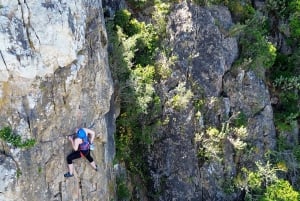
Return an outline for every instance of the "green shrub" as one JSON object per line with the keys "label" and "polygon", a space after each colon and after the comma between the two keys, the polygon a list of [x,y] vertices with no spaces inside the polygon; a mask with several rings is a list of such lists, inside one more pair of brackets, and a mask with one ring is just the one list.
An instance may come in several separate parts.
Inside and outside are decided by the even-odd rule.
{"label": "green shrub", "polygon": [[21,148],[29,148],[34,146],[36,141],[33,139],[28,139],[24,141],[22,141],[21,136],[13,133],[10,127],[5,127],[0,130],[0,138],[7,142],[7,143],[11,143],[13,146]]}
{"label": "green shrub", "polygon": [[131,19],[131,14],[128,10],[124,9],[117,11],[114,18],[114,25],[117,26],[121,27],[124,31],[126,33],[130,32],[128,30],[129,23]]}
{"label": "green shrub", "polygon": [[270,69],[270,73],[269,77],[271,80],[273,82],[280,77],[289,77],[294,75],[295,68],[292,57],[287,55],[278,53],[276,56],[274,63],[274,64]]}
{"label": "green shrub", "polygon": [[300,1],[298,0],[290,0],[289,3],[288,7],[289,11],[289,12],[293,13],[299,11],[300,11]]}
{"label": "green shrub", "polygon": [[174,90],[174,96],[169,100],[168,100],[166,104],[175,109],[180,110],[186,109],[189,103],[190,103],[193,96],[193,94],[191,90],[186,88],[184,83],[179,83],[177,87]]}
{"label": "green shrub", "polygon": [[148,24],[141,22],[134,18],[126,9],[118,12],[114,20],[115,24],[108,25],[109,37],[110,41],[113,47],[110,57],[110,64],[112,68],[114,79],[118,81],[121,107],[120,115],[117,119],[116,142],[116,160],[124,162],[128,171],[141,179],[146,185],[147,181],[147,167],[144,160],[145,151],[152,142],[151,135],[156,125],[156,119],[160,112],[160,99],[156,94],[154,86],[156,70],[154,66],[154,55],[156,54],[158,42],[158,35],[152,24]]}
{"label": "green shrub", "polygon": [[300,90],[300,76],[294,76],[286,77],[280,76],[279,78],[275,79],[274,84],[274,86],[280,88],[282,90],[292,90],[297,89],[295,90]]}
{"label": "green shrub", "polygon": [[268,12],[269,13],[270,13],[278,17],[284,17],[285,15],[288,11],[287,12],[288,6],[288,0],[267,0],[265,4],[266,4],[266,8]]}
{"label": "green shrub", "polygon": [[243,29],[240,36],[239,42],[241,51],[239,59],[236,61],[235,65],[245,69],[249,69],[256,70],[260,76],[260,72],[264,72],[264,69],[268,69],[274,64],[276,57],[276,48],[272,43],[268,41],[267,37],[267,33],[268,29],[265,17],[261,16],[260,14],[256,13],[251,20],[246,20],[246,25]]}
{"label": "green shrub", "polygon": [[299,19],[300,15],[300,1],[298,0],[293,0],[289,1],[288,9],[289,19],[289,25],[291,36],[291,45],[294,46],[298,44],[299,43],[300,35],[300,23]]}
{"label": "green shrub", "polygon": [[117,196],[118,200],[127,201],[131,200],[131,194],[126,184],[126,180],[122,177],[117,177],[116,181],[117,187]]}
{"label": "green shrub", "polygon": [[146,8],[152,6],[154,2],[154,0],[127,0],[127,1],[129,4],[129,6],[137,10],[141,10],[141,11]]}
{"label": "green shrub", "polygon": [[269,68],[274,64],[276,56],[276,48],[267,40],[266,35],[266,31],[263,24],[258,23],[253,26],[247,26],[244,33],[240,40],[241,48],[241,58],[251,59],[249,66],[251,69],[264,68]]}
{"label": "green shrub", "polygon": [[291,31],[291,36],[294,38],[300,39],[300,19],[299,21],[300,15],[300,10],[299,12],[293,13],[290,18],[289,24]]}
{"label": "green shrub", "polygon": [[300,145],[297,145],[293,147],[293,154],[296,159],[298,162],[299,164],[300,162]]}
{"label": "green shrub", "polygon": [[[279,171],[286,171],[286,166],[282,165],[275,167],[270,163],[268,161],[265,165],[260,162],[256,163],[257,168],[255,171],[251,171],[245,168],[242,168],[242,177],[241,175],[235,180],[238,187],[246,190],[246,200],[272,201],[297,201],[299,198],[299,193],[292,188],[288,181],[278,178],[277,173]],[[280,169],[282,166],[283,169]]]}
{"label": "green shrub", "polygon": [[279,101],[274,109],[275,124],[277,129],[280,131],[291,131],[293,128],[293,123],[299,116],[299,112],[300,107],[298,103],[299,98],[299,94],[294,90],[299,90],[300,86],[300,80],[299,76],[296,76],[298,71],[297,69],[300,63],[299,60],[300,56],[300,52],[298,47],[291,55],[278,54],[275,61],[274,65],[270,71],[271,73],[269,77],[270,78],[277,95]]}
{"label": "green shrub", "polygon": [[248,119],[246,115],[244,114],[246,113],[241,112],[240,111],[235,119],[234,117],[233,123],[235,127],[247,126],[247,123]]}
{"label": "green shrub", "polygon": [[231,0],[226,4],[236,20],[242,23],[245,23],[246,21],[246,20],[250,19],[254,16],[255,12],[255,10],[251,5],[251,1],[247,1],[242,2],[239,0]]}
{"label": "green shrub", "polygon": [[251,5],[251,1],[249,0],[243,0],[245,1],[237,0],[193,0],[194,3],[201,6],[205,6],[220,5],[227,6],[231,12],[234,18],[238,21],[243,23],[248,19],[249,19],[254,15],[255,11],[253,7]]}
{"label": "green shrub", "polygon": [[280,102],[278,106],[279,109],[278,109],[274,111],[275,123],[276,127],[281,131],[291,131],[293,128],[293,121],[295,121],[299,118],[300,114],[299,109],[300,109],[298,103],[299,97],[298,93],[295,93],[295,91],[291,90],[280,91],[279,98]]}
{"label": "green shrub", "polygon": [[263,196],[260,200],[263,201],[298,201],[300,198],[300,196],[298,192],[294,190],[292,186],[290,185],[288,181],[280,179],[278,180],[266,188],[266,191]]}
{"label": "green shrub", "polygon": [[142,26],[142,28],[138,34],[137,37],[136,53],[135,54],[134,61],[136,64],[140,64],[143,66],[150,64],[153,65],[155,60],[154,58],[158,45],[158,41],[159,39],[157,34],[155,30],[151,24],[147,24],[149,25]]}

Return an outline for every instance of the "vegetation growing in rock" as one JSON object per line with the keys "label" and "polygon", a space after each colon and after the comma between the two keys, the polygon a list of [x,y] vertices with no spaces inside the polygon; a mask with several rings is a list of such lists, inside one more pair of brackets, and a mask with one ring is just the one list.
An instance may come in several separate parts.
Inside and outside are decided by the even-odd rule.
{"label": "vegetation growing in rock", "polygon": [[198,150],[198,156],[200,160],[209,160],[213,161],[216,160],[221,161],[224,156],[224,152],[223,154],[225,142],[226,141],[230,142],[234,149],[237,155],[241,154],[244,149],[245,149],[247,145],[245,141],[248,135],[246,128],[242,125],[238,126],[235,126],[231,123],[239,118],[234,119],[227,121],[229,122],[224,122],[221,129],[216,128],[212,127],[207,128],[205,132],[200,134],[196,134],[195,141],[201,144],[200,148]]}
{"label": "vegetation growing in rock", "polygon": [[177,87],[174,89],[175,93],[173,97],[169,100],[168,100],[166,104],[171,106],[171,107],[175,109],[180,110],[186,109],[186,108],[188,104],[192,100],[193,94],[191,90],[186,88],[184,85],[184,83],[179,83]]}
{"label": "vegetation growing in rock", "polygon": [[[155,19],[160,24],[156,28],[150,23],[141,22],[134,18],[128,10],[121,10],[116,13],[113,23],[109,25],[110,40],[113,46],[113,53],[111,54],[110,61],[113,71],[113,77],[118,83],[119,92],[121,97],[121,108],[120,115],[117,120],[117,126],[116,139],[117,149],[116,158],[119,162],[124,163],[127,169],[133,174],[140,177],[145,184],[147,184],[147,167],[144,159],[145,155],[145,151],[151,142],[151,134],[157,123],[160,112],[160,99],[157,95],[155,89],[155,81],[157,78],[157,65],[154,58],[157,54],[159,37],[159,34],[164,32],[163,30],[165,25],[161,19],[168,8],[166,4],[157,2],[154,13]],[[118,192],[119,196],[130,197],[124,187],[124,182],[119,181]],[[166,77],[167,73],[165,69],[159,74]],[[141,2],[141,5],[145,2]]]}
{"label": "vegetation growing in rock", "polygon": [[[267,81],[280,102],[274,106],[275,125],[278,132],[277,153],[271,153],[277,158],[263,164],[258,162],[255,168],[249,169],[245,167],[234,178],[222,182],[229,185],[228,192],[238,189],[246,191],[246,200],[299,200],[299,186],[293,187],[290,181],[288,171],[295,170],[299,171],[299,164],[294,165],[283,156],[288,155],[291,159],[300,161],[300,146],[289,146],[286,138],[281,132],[292,131],[300,118],[299,93],[300,80],[299,75],[299,60],[300,50],[296,47],[299,43],[300,33],[299,15],[300,11],[300,0],[285,1],[267,0],[264,9],[256,12],[250,0],[195,0],[194,2],[201,6],[210,6],[216,4],[227,6],[233,15],[237,25],[228,30],[227,36],[235,36],[239,37],[240,54],[235,64],[236,66],[245,70],[254,70]],[[157,93],[155,85],[157,80],[167,78],[172,73],[169,67],[175,59],[168,55],[167,51],[160,46],[161,38],[165,36],[166,22],[164,18],[168,11],[169,5],[177,1],[165,3],[158,1],[132,1],[128,3],[140,11],[146,7],[153,6],[155,10],[152,23],[139,22],[127,9],[117,12],[113,23],[109,25],[110,39],[113,46],[113,51],[110,60],[114,78],[117,82],[121,99],[121,114],[117,121],[117,131],[116,135],[117,147],[117,159],[125,164],[128,170],[146,179],[147,175],[143,170],[147,169],[144,159],[144,151],[151,142],[151,134],[159,120],[161,101]],[[206,128],[205,132],[196,134],[195,140],[199,142],[198,157],[201,161],[223,160],[223,147],[225,139],[231,143],[238,158],[245,148],[250,146],[246,140],[248,134],[246,130],[247,118],[244,113],[240,113],[231,123],[223,122],[222,128],[212,127]],[[179,110],[184,109],[186,105],[194,96],[193,91],[182,85],[178,85],[173,96],[166,103]],[[275,32],[279,32],[291,47],[290,53],[281,52],[280,47],[272,43],[272,37]],[[119,183],[120,195],[123,194],[129,197],[123,183]],[[158,55],[163,58],[161,63],[154,62]],[[279,28],[277,23],[280,19],[283,23]],[[286,169],[277,167],[278,163],[287,168]],[[288,180],[283,180],[283,175],[287,176]]]}
{"label": "vegetation growing in rock", "polygon": [[277,173],[279,171],[287,171],[278,167],[272,167],[270,163],[268,162],[264,164],[260,162],[256,162],[256,171],[251,171],[245,168],[243,168],[241,177],[236,182],[237,186],[238,186],[246,191],[246,200],[259,200],[264,201],[279,200],[286,201],[290,200],[290,201],[294,200],[296,201],[300,199],[300,194],[296,191],[293,188],[288,181],[278,178]]}
{"label": "vegetation growing in rock", "polygon": [[[299,74],[299,58],[300,52],[297,46],[299,43],[299,37],[298,33],[300,29],[299,19],[300,9],[300,0],[284,1],[284,0],[277,2],[269,0],[269,4],[273,5],[273,4],[277,5],[275,8],[279,7],[275,11],[279,10],[280,7],[283,12],[276,12],[269,6],[269,10],[273,11],[271,14],[275,15],[279,20],[286,21],[287,18],[289,22],[283,25],[284,29],[281,29],[280,32],[286,40],[291,46],[292,52],[288,53],[278,53],[274,64],[271,69],[271,72],[269,77],[276,91],[277,97],[279,98],[279,102],[274,109],[275,109],[275,119],[276,125],[279,131],[292,131],[294,123],[300,117],[299,110],[300,109],[299,102],[299,79],[297,75]],[[294,17],[298,16],[296,20]]]}
{"label": "vegetation growing in rock", "polygon": [[24,141],[25,140],[22,140],[21,136],[13,133],[12,129],[9,127],[5,127],[0,130],[0,138],[6,142],[11,144],[15,147],[22,148],[29,148],[34,146],[35,144],[35,139],[28,139]]}
{"label": "vegetation growing in rock", "polygon": [[117,184],[117,192],[118,200],[130,200],[131,198],[131,194],[127,186],[126,187],[126,182],[125,178],[121,177],[118,177],[116,182]]}

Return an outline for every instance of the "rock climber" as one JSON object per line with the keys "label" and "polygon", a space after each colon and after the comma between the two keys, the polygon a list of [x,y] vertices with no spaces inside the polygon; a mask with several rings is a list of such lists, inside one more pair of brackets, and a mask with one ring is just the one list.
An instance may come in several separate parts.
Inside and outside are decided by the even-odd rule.
{"label": "rock climber", "polygon": [[66,177],[72,177],[73,175],[74,167],[72,161],[72,160],[84,157],[89,161],[91,166],[98,172],[98,168],[90,154],[90,144],[94,144],[93,143],[95,136],[95,131],[92,130],[87,128],[78,128],[75,130],[77,134],[73,135],[67,136],[72,145],[72,147],[74,151],[67,156],[67,160],[69,172],[68,172],[63,176]]}

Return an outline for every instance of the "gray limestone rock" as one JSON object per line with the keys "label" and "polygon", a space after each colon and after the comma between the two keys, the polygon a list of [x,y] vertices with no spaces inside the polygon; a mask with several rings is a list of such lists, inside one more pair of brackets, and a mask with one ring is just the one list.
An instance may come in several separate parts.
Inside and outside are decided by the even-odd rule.
{"label": "gray limestone rock", "polygon": [[[112,161],[114,157],[114,142],[113,138],[115,117],[112,103],[113,85],[108,65],[107,46],[107,38],[102,9],[101,1],[90,0],[76,1],[63,1],[59,0],[49,1],[17,1],[1,0],[0,17],[0,110],[1,112],[0,127],[9,126],[24,140],[31,138],[36,140],[35,147],[28,149],[20,149],[12,146],[1,140],[0,152],[7,153],[1,156],[0,175],[2,182],[0,193],[0,200],[24,201],[57,200],[63,201],[78,200],[109,200],[114,197],[114,191],[108,187],[114,185],[114,178],[112,168]],[[79,159],[74,162],[76,172],[74,177],[67,179],[63,176],[67,169],[66,157],[72,150],[70,143],[66,140],[65,136],[72,133],[75,127],[79,126],[90,127],[96,131],[95,149],[92,155],[99,167],[99,171],[95,172],[89,165],[87,160]]]}
{"label": "gray limestone rock", "polygon": [[[156,134],[154,143],[150,150],[149,163],[153,184],[153,192],[158,194],[157,200],[211,200],[226,201],[237,200],[242,192],[232,191],[233,185],[233,179],[238,173],[241,167],[252,167],[255,161],[261,160],[266,152],[275,147],[275,130],[269,92],[263,80],[252,71],[233,70],[232,65],[238,55],[238,47],[236,38],[229,37],[227,33],[229,29],[233,24],[230,13],[226,7],[210,7],[206,8],[183,2],[175,5],[170,14],[167,30],[169,35],[168,46],[171,50],[170,55],[174,55],[179,59],[171,66],[172,72],[170,77],[160,83],[161,94],[166,103],[163,112],[163,125]],[[222,135],[222,126],[231,121],[239,112],[246,116],[246,127],[248,134],[242,141],[258,151],[244,150],[244,152],[237,151],[235,142],[236,138],[235,134],[230,133],[223,136],[209,137],[207,129],[214,128]],[[191,89],[192,97],[182,110],[172,106],[175,96],[179,94],[181,98],[185,94],[178,91],[179,86],[184,86],[185,92]],[[197,101],[203,103],[200,109],[194,105]]]}

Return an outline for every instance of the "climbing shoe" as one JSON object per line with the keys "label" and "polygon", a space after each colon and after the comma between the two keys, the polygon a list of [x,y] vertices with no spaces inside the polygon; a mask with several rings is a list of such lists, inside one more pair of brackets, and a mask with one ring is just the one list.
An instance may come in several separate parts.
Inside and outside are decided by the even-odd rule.
{"label": "climbing shoe", "polygon": [[68,171],[65,175],[64,173],[64,177],[68,177],[66,178],[70,177],[73,177],[73,174],[70,174]]}
{"label": "climbing shoe", "polygon": [[98,171],[98,166],[96,165],[95,171]]}

